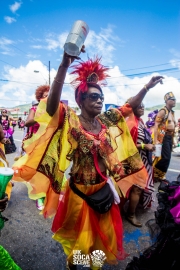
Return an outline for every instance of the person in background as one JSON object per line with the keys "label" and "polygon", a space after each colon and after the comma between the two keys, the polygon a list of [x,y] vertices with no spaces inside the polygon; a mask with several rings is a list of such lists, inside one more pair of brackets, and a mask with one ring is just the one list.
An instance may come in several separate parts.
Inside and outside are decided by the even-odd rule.
{"label": "person in background", "polygon": [[[4,167],[4,163],[2,162],[4,161],[7,165],[8,167],[8,161],[6,160],[5,151],[5,146],[6,144],[10,144],[11,143],[9,139],[4,137],[4,133],[1,124],[0,127],[0,157],[3,161],[2,161],[0,161],[0,167]],[[10,200],[12,188],[13,186],[14,185],[12,181],[9,181],[9,182],[6,188],[6,192],[8,196],[9,201]]]}
{"label": "person in background", "polygon": [[20,122],[20,130],[24,130],[25,124],[25,120],[22,119]]}
{"label": "person in background", "polygon": [[148,114],[148,121],[146,123],[147,130],[148,130],[150,134],[152,134],[154,129],[155,121],[156,116],[158,112],[158,110],[155,110],[151,112]]}
{"label": "person in background", "polygon": [[18,128],[20,129],[21,128],[20,125],[22,118],[20,116],[18,119]]}
{"label": "person in background", "polygon": [[155,146],[157,144],[162,144],[161,157],[155,157],[153,162],[154,172],[154,177],[155,183],[164,179],[170,163],[171,157],[172,148],[173,144],[173,140],[174,132],[176,124],[175,119],[174,112],[172,109],[176,104],[176,99],[173,93],[172,92],[168,92],[164,97],[165,103],[166,105],[161,109],[159,111],[155,119],[154,132],[153,137]]}
{"label": "person in background", "polygon": [[5,154],[7,154],[14,153],[16,150],[16,146],[14,142],[13,136],[13,132],[14,132],[12,128],[10,126],[10,121],[13,121],[17,119],[12,118],[14,117],[8,116],[8,113],[6,109],[3,109],[1,112],[0,119],[0,123],[3,129],[5,138],[7,138],[9,139],[11,143],[9,144],[5,144]]}
{"label": "person in background", "polygon": [[178,124],[178,143],[180,147],[180,117],[178,120],[177,126]]}
{"label": "person in background", "polygon": [[126,215],[126,219],[133,225],[139,227],[143,225],[138,221],[135,214],[137,206],[140,201],[144,209],[151,206],[151,203],[153,199],[154,185],[153,175],[152,158],[152,153],[155,149],[155,147],[152,143],[151,135],[147,129],[141,117],[144,115],[144,105],[142,102],[138,107],[133,109],[133,113],[126,119],[127,124],[130,130],[131,135],[136,146],[139,152],[144,165],[147,171],[147,179],[146,186],[144,190],[139,187],[134,185],[130,190],[129,201],[128,209]]}
{"label": "person in background", "polygon": [[[49,92],[50,86],[48,85],[42,85],[37,88],[35,94],[36,100],[32,102],[32,106],[30,110],[29,109],[29,114],[27,118],[25,123],[25,127],[27,127],[27,132],[25,137],[23,141],[24,141],[30,138],[36,134],[39,128],[39,125],[34,119],[37,108],[38,105],[41,99],[47,98]],[[44,197],[43,197],[36,200],[36,206],[39,210],[43,210],[44,206]]]}
{"label": "person in background", "polygon": [[15,128],[17,124],[17,121],[15,120],[12,121],[13,131],[15,131]]}
{"label": "person in background", "polygon": [[[47,99],[42,100],[38,106],[35,119],[40,125],[41,135],[39,132],[37,139],[28,145],[28,155],[17,161],[14,165],[14,179],[18,181],[26,180],[31,188],[32,195],[44,192],[46,196],[45,205],[43,212],[46,218],[56,212],[52,227],[54,234],[53,238],[62,244],[64,251],[67,256],[67,269],[76,269],[76,265],[73,265],[73,252],[79,250],[84,254],[90,254],[95,250],[100,250],[105,253],[107,263],[116,264],[118,259],[122,261],[127,255],[123,248],[123,241],[122,222],[118,205],[120,192],[118,186],[126,181],[130,184],[124,189],[121,185],[121,191],[125,193],[133,184],[138,184],[145,189],[146,183],[144,176],[145,170],[138,152],[133,142],[124,118],[134,108],[138,107],[148,90],[162,80],[162,76],[153,77],[149,83],[126,105],[118,109],[113,109],[101,114],[104,98],[101,86],[108,75],[106,73],[107,69],[100,62],[99,58],[89,60],[75,65],[72,74],[77,75],[71,84],[75,87],[75,99],[82,112],[79,116],[68,106],[60,101],[63,86],[67,70],[75,58],[64,53],[63,58]],[[107,180],[111,185],[108,195],[113,195],[113,202],[110,204],[111,208],[106,213],[101,214],[91,206],[78,194],[78,190],[85,195],[90,196],[97,192],[104,196],[102,189],[107,184]],[[62,188],[62,184],[64,173],[72,161],[72,165],[69,179]],[[97,267],[91,264],[91,269],[102,269]],[[48,123],[45,127],[44,122]]]}

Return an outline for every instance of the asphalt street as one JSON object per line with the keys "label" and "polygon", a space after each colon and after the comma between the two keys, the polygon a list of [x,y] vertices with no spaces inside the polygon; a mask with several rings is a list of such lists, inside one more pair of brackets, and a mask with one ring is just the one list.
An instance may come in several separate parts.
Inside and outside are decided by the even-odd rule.
{"label": "asphalt street", "polygon": [[[27,195],[27,189],[24,184],[15,182],[12,193],[12,196],[7,209],[3,214],[10,220],[5,223],[0,240],[1,245],[6,248],[18,265],[24,270],[65,270],[66,257],[60,244],[52,239],[52,234],[51,229],[52,219],[46,219],[40,214],[35,205],[35,201],[29,199]],[[127,264],[132,258],[134,256],[139,256],[141,252],[151,244],[151,241],[148,229],[145,224],[149,219],[154,219],[154,212],[157,206],[156,197],[150,209],[144,210],[140,208],[138,210],[138,217],[143,224],[144,224],[142,228],[137,228],[128,223],[123,216],[124,234],[124,246],[126,251],[129,255],[126,259],[113,266],[106,265],[102,268],[105,270],[124,270]],[[180,154],[172,153],[172,157],[169,169],[166,178],[171,181],[175,180],[180,172]],[[21,144],[21,140],[23,135],[23,131],[16,130],[14,134],[15,142],[18,148]],[[11,167],[14,162],[15,153],[13,154],[8,154],[7,158]],[[157,192],[158,184],[154,184]],[[78,267],[78,269],[88,269],[83,267]]]}

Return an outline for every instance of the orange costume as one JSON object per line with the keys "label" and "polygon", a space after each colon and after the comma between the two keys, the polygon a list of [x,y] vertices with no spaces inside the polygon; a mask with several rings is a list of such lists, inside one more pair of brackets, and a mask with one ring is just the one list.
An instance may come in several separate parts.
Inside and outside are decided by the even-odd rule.
{"label": "orange costume", "polygon": [[80,250],[84,254],[90,254],[94,249],[102,250],[106,255],[106,262],[113,264],[117,262],[117,259],[124,259],[126,255],[123,249],[122,241],[123,237],[122,224],[118,205],[114,203],[111,209],[106,214],[99,214],[89,207],[86,202],[72,191],[69,185],[69,180],[63,184],[64,174],[72,161],[71,175],[76,186],[84,193],[88,195],[92,194],[100,189],[106,183],[98,173],[95,164],[98,155],[103,159],[106,166],[105,176],[109,176],[112,180],[114,185],[120,196],[126,196],[132,185],[138,185],[145,189],[146,185],[146,177],[147,173],[132,139],[124,118],[133,111],[128,103],[119,109],[112,109],[95,117],[101,125],[101,132],[97,135],[93,134],[85,130],[82,126],[76,113],[68,106],[60,102],[59,107],[53,117],[50,117],[46,111],[46,98],[39,103],[35,118],[40,126],[38,131],[33,137],[26,141],[24,146],[27,154],[17,161],[13,167],[15,172],[13,180],[26,182],[29,189],[29,197],[35,199],[46,196],[43,213],[45,217],[55,215],[52,227],[54,234],[53,238],[61,243],[69,261],[73,261],[73,250]]}

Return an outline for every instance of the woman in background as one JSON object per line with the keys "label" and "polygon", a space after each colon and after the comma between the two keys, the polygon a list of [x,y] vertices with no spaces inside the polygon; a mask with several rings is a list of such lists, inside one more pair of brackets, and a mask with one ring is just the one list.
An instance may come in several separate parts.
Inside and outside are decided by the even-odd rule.
{"label": "woman in background", "polygon": [[144,209],[151,206],[151,201],[153,200],[154,184],[153,176],[152,157],[152,153],[155,149],[155,147],[152,143],[152,139],[150,134],[141,118],[144,114],[144,106],[142,102],[138,107],[133,109],[133,114],[127,118],[127,124],[130,130],[131,135],[140,155],[147,172],[147,176],[146,187],[142,189],[135,184],[131,189],[129,197],[129,203],[128,210],[126,216],[127,220],[134,226],[141,227],[142,225],[137,219],[135,214],[136,208],[140,201]]}
{"label": "woman in background", "polygon": [[[5,146],[6,144],[10,144],[11,143],[9,139],[4,137],[4,133],[1,124],[0,127],[0,157],[3,161],[0,162],[0,167],[4,167],[4,166],[3,160],[7,165],[8,165],[8,163],[6,159],[5,152]],[[8,199],[10,200],[12,188],[13,185],[11,181],[9,181],[7,186],[6,189],[6,194],[8,195]]]}
{"label": "woman in background", "polygon": [[[29,112],[29,114],[26,120],[25,125],[28,128],[27,133],[24,139],[24,140],[28,139],[34,135],[38,131],[39,127],[39,125],[34,119],[38,104],[39,104],[40,100],[46,98],[48,95],[50,87],[49,85],[42,85],[37,88],[35,93],[36,101],[34,101],[32,102],[32,106]],[[44,206],[44,197],[43,197],[36,200],[36,206],[39,210],[43,210]]]}
{"label": "woman in background", "polygon": [[8,116],[6,108],[5,110],[4,108],[1,112],[0,119],[0,123],[3,129],[4,135],[4,137],[10,140],[10,144],[5,144],[5,154],[7,154],[14,153],[16,150],[16,146],[14,142],[13,135],[14,131],[13,130],[10,126],[10,121],[13,121],[17,119],[12,118],[14,117]]}

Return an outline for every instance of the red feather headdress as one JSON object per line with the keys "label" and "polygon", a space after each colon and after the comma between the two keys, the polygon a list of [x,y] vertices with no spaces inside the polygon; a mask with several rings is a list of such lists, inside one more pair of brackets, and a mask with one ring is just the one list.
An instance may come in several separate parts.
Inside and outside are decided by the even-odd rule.
{"label": "red feather headdress", "polygon": [[105,67],[100,63],[101,59],[101,58],[96,57],[93,61],[93,59],[89,59],[89,60],[85,62],[81,61],[76,65],[73,65],[72,68],[74,68],[74,72],[73,70],[70,74],[77,75],[77,76],[71,83],[71,84],[76,90],[78,87],[77,98],[76,96],[76,101],[80,101],[79,100],[80,93],[84,93],[87,92],[88,88],[88,83],[92,83],[97,84],[101,86],[103,86],[107,85],[107,81],[106,83],[105,79],[110,76],[106,73],[109,69],[109,68]]}

